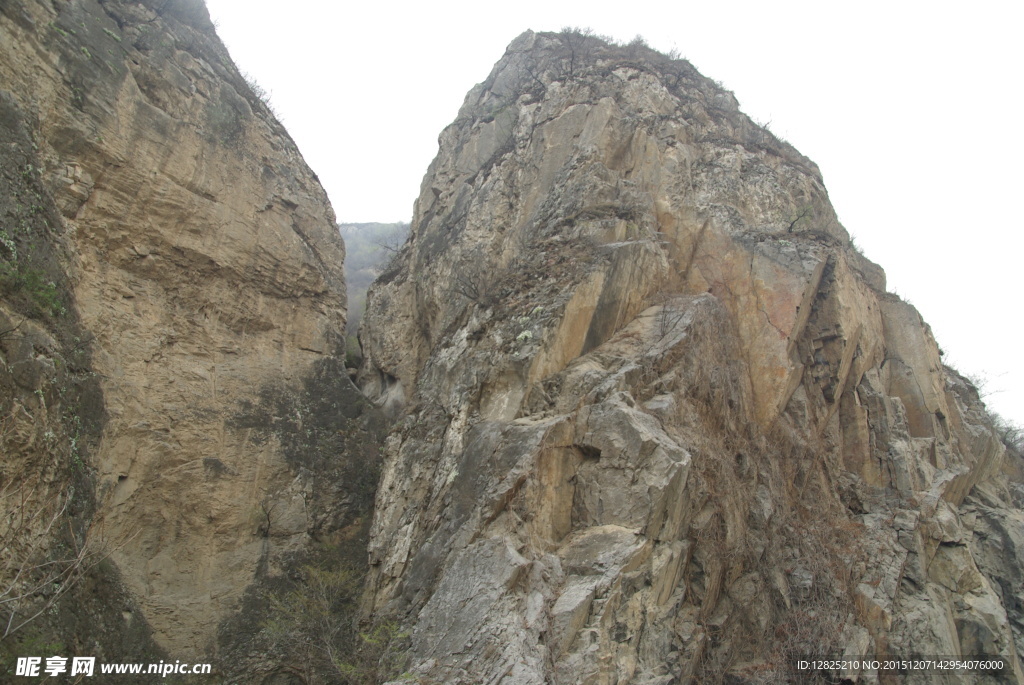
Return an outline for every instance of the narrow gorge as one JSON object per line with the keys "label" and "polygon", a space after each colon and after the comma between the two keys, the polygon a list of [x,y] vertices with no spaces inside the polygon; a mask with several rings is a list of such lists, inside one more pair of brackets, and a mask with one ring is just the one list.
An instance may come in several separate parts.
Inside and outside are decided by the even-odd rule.
{"label": "narrow gorge", "polygon": [[[945,364],[929,328],[912,305],[886,290],[885,272],[856,249],[832,207],[816,164],[741,113],[733,95],[689,65],[636,43],[621,47],[580,31],[522,34],[465,101],[424,178],[407,240],[370,289],[359,331],[359,370],[346,369],[344,247],[327,194],[272,111],[232,62],[200,0],[26,0],[0,4],[0,588],[6,631],[0,637],[0,673],[8,675],[17,656],[84,655],[107,661],[210,661],[214,674],[180,683],[554,683],[621,684],[823,682],[1024,683],[1024,474],[1020,452],[1005,445],[972,384]],[[883,659],[928,655],[1001,658],[1003,669],[985,673],[799,672],[796,657],[845,655]]]}

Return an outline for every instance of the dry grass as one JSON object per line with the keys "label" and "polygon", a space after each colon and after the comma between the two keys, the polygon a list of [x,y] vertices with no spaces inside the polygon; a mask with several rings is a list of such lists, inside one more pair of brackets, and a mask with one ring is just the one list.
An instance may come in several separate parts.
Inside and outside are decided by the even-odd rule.
{"label": "dry grass", "polygon": [[[724,365],[705,364],[689,368],[680,379],[686,390],[689,445],[693,458],[689,488],[694,500],[690,539],[694,546],[693,559],[686,582],[692,585],[689,601],[699,606],[708,638],[697,674],[698,682],[725,682],[726,676],[750,683],[827,682],[826,675],[796,671],[795,662],[798,656],[842,654],[845,629],[855,612],[852,592],[858,581],[852,570],[864,559],[865,527],[851,516],[831,487],[826,462],[828,449],[780,423],[772,432],[760,432],[745,410],[751,403],[737,374]],[[764,606],[730,606],[723,621],[718,605],[738,577],[755,573],[768,600]],[[695,331],[687,346],[690,350],[728,346],[729,332],[726,320],[711,318],[710,325]],[[767,496],[772,512],[756,511]],[[781,570],[784,586],[780,588],[776,574]],[[688,363],[685,355],[671,364]],[[721,585],[707,578],[714,572]]]}

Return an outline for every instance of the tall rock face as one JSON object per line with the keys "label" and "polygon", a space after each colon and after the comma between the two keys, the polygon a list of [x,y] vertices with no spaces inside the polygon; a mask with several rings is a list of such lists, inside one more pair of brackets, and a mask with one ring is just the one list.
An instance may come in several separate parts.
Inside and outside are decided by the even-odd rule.
{"label": "tall rock face", "polygon": [[[366,405],[343,369],[345,309],[342,245],[326,195],[283,128],[234,67],[199,0],[5,2],[0,8],[0,85],[5,122],[18,121],[24,135],[3,152],[18,165],[11,177],[31,181],[26,191],[10,190],[4,228],[4,273],[17,272],[33,241],[48,245],[55,297],[63,303],[8,335],[4,364],[34,363],[40,368],[4,400],[5,417],[92,413],[95,440],[87,456],[67,447],[35,450],[63,470],[72,458],[94,497],[77,519],[82,537],[118,567],[127,595],[136,598],[141,614],[124,611],[124,621],[151,625],[156,643],[171,654],[185,659],[213,652],[219,624],[238,610],[244,593],[257,578],[273,576],[314,537],[328,540],[354,532],[372,494],[368,468],[346,449],[344,428],[362,414]],[[65,333],[65,349],[89,353],[77,370],[96,385],[86,408],[65,404],[45,370],[68,361],[56,342],[47,347],[47,328]],[[12,285],[3,304],[4,321],[20,321]],[[35,348],[15,345],[23,332],[36,336]],[[53,476],[50,489],[62,490],[60,478]],[[19,211],[33,220],[18,224]],[[50,291],[30,292],[38,301]]]}
{"label": "tall rock face", "polygon": [[578,32],[519,36],[440,137],[440,151],[423,181],[408,244],[372,290],[360,335],[365,356],[360,385],[399,422],[388,440],[370,542],[369,610],[397,617],[410,633],[409,671],[424,682],[590,683],[757,682],[797,678],[795,655],[1000,655],[1007,667],[985,676],[848,672],[853,680],[898,682],[1020,682],[1024,595],[1019,573],[1024,554],[1019,468],[991,428],[975,390],[944,364],[929,329],[912,306],[885,291],[884,272],[856,251],[831,207],[817,166],[741,113],[733,96],[689,66],[639,46],[615,47]]}

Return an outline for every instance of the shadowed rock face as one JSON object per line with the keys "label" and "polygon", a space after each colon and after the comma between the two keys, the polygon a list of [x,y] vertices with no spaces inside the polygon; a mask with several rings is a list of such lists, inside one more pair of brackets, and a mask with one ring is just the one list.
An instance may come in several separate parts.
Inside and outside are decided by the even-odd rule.
{"label": "shadowed rock face", "polygon": [[329,536],[365,512],[365,496],[346,490],[348,481],[372,471],[345,450],[341,427],[362,413],[363,402],[344,372],[344,250],[324,191],[284,130],[233,66],[200,1],[84,2],[5,2],[0,10],[0,88],[29,123],[36,175],[55,207],[52,226],[69,280],[68,304],[77,314],[99,386],[105,423],[88,465],[96,487],[96,509],[89,535],[102,538],[160,645],[182,659],[211,650],[218,622],[233,613],[254,578],[277,575],[288,555],[304,550],[311,533]]}
{"label": "shadowed rock face", "polygon": [[[943,364],[930,331],[912,306],[885,292],[884,272],[854,250],[831,208],[817,166],[739,112],[735,98],[689,66],[636,46],[617,48],[580,34],[525,34],[514,41],[486,80],[470,91],[456,121],[445,130],[417,201],[411,241],[372,289],[360,335],[365,355],[359,383],[400,422],[390,437],[370,542],[371,577],[368,602],[378,615],[393,614],[411,630],[410,671],[428,682],[670,683],[690,678],[787,679],[794,655],[1000,654],[1009,666],[990,682],[1019,682],[1022,639],[1019,484],[1008,476],[1016,471],[970,385]],[[936,682],[934,675],[910,675],[900,682]]]}

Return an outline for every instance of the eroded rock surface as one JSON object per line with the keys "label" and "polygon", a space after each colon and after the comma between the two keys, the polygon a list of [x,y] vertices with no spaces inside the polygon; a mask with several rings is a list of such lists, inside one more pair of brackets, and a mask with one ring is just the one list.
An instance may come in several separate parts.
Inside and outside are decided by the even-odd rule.
{"label": "eroded rock surface", "polygon": [[619,48],[572,32],[518,37],[485,81],[471,91],[422,183],[409,244],[372,290],[362,329],[361,387],[400,422],[389,438],[370,544],[371,580],[366,603],[377,616],[393,615],[411,631],[409,671],[423,683],[669,683],[732,678],[735,683],[791,678],[795,655],[908,656],[912,654],[1000,655],[1008,666],[998,675],[845,673],[862,682],[1020,682],[1022,536],[1016,471],[971,386],[944,365],[930,331],[913,307],[885,291],[884,272],[853,249],[831,206],[816,165],[740,113],[735,98],[689,66],[636,46]]}
{"label": "eroded rock surface", "polygon": [[[159,645],[183,660],[212,652],[218,624],[239,609],[241,598],[257,577],[272,576],[315,535],[322,540],[360,529],[354,522],[366,512],[373,472],[347,444],[347,429],[366,408],[343,368],[345,308],[342,244],[326,194],[282,127],[233,66],[200,0],[5,2],[0,9],[0,87],[28,123],[34,156],[24,174],[35,175],[54,207],[51,225],[69,281],[67,303],[76,312],[82,333],[76,342],[91,352],[90,371],[98,381],[103,429],[86,465],[95,486],[96,510],[88,534],[102,537],[132,596],[136,597]],[[5,351],[7,364],[21,360]]]}

